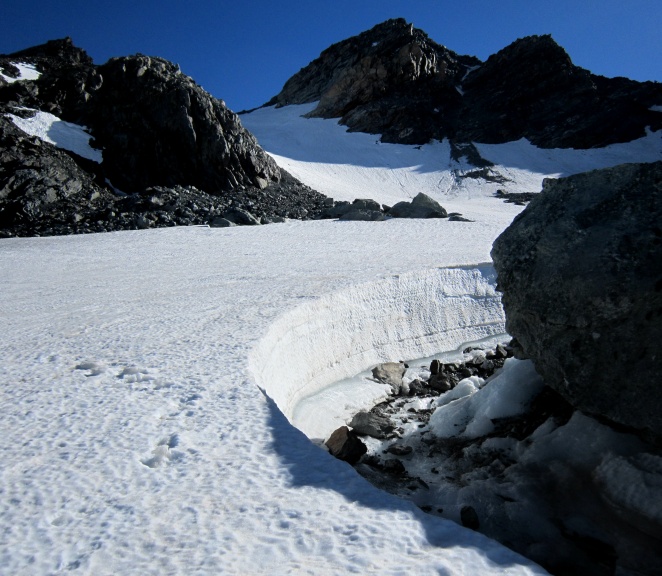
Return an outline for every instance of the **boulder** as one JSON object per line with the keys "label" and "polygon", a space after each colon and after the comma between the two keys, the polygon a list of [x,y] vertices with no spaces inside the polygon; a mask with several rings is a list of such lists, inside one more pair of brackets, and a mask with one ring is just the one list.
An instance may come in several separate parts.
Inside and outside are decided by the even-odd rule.
{"label": "boulder", "polygon": [[388,362],[379,365],[372,369],[372,374],[375,379],[391,386],[393,395],[399,395],[403,388],[403,377],[406,371],[406,367],[404,363]]}
{"label": "boulder", "polygon": [[385,439],[394,431],[395,426],[387,416],[378,414],[371,412],[361,411],[354,416],[349,425],[358,435],[365,435],[380,439]]}
{"label": "boulder", "polygon": [[396,218],[443,218],[447,217],[447,212],[438,202],[423,193],[418,193],[411,202],[404,201],[396,203],[388,212],[389,216]]}
{"label": "boulder", "polygon": [[333,456],[339,459],[347,462],[353,465],[367,452],[367,447],[358,437],[356,433],[352,431],[346,426],[342,426],[333,432],[325,444]]}
{"label": "boulder", "polygon": [[249,212],[243,209],[235,208],[224,213],[223,218],[237,225],[260,225],[260,221],[256,218]]}
{"label": "boulder", "polygon": [[502,292],[508,332],[516,338],[525,355],[531,358],[544,381],[578,409],[639,431],[649,439],[662,444],[662,387],[659,376],[659,344],[662,339],[662,162],[647,164],[629,164],[544,182],[543,190],[493,244],[492,256],[498,275],[498,289]]}
{"label": "boulder", "polygon": [[209,222],[209,226],[213,228],[218,228],[233,227],[238,225],[236,223],[223,217],[215,217]]}
{"label": "boulder", "polygon": [[352,207],[349,211],[340,216],[339,220],[344,221],[381,221],[385,220],[384,214],[380,211]]}
{"label": "boulder", "polygon": [[352,208],[357,209],[367,210],[381,212],[381,205],[376,201],[371,199],[355,199],[352,203]]}

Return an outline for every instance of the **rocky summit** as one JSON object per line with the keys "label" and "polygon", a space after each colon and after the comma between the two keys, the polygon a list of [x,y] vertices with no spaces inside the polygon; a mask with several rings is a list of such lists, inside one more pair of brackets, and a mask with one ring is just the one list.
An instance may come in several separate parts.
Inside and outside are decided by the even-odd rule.
{"label": "rocky summit", "polygon": [[[241,209],[266,222],[282,217],[299,218],[321,211],[325,197],[281,171],[224,103],[208,94],[174,64],[162,59],[138,55],[112,59],[103,65],[95,66],[89,56],[68,39],[58,40],[9,55],[0,56],[0,70],[9,79],[18,77],[17,62],[33,66],[40,75],[36,79],[13,82],[0,78],[0,225],[3,235],[61,234],[173,225],[202,224],[231,210]],[[59,120],[87,127],[93,147],[103,151],[103,162],[95,162],[71,150],[62,150],[17,128],[12,117],[33,118],[38,112],[54,115]]]}
{"label": "rocky summit", "polygon": [[662,101],[662,85],[655,82],[637,82],[623,78],[604,78],[574,65],[569,56],[550,36],[532,36],[517,40],[483,62],[472,56],[462,56],[435,42],[403,19],[393,19],[378,25],[366,32],[333,45],[291,78],[267,105],[282,105],[319,102],[310,117],[337,118],[352,131],[382,134],[382,141],[422,145],[430,140],[447,138],[459,142],[501,143],[524,138],[541,147],[588,148],[629,141],[644,135],[647,126],[654,130],[662,128],[662,117],[650,108]]}

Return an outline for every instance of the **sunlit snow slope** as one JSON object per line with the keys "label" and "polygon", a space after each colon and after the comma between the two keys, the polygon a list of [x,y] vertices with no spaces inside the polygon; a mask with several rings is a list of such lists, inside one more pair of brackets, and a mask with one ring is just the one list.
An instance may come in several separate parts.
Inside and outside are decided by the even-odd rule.
{"label": "sunlit snow slope", "polygon": [[423,192],[438,200],[449,212],[456,211],[470,217],[481,217],[487,210],[481,201],[500,188],[510,192],[539,192],[544,177],[558,177],[628,162],[650,162],[662,160],[662,133],[650,133],[645,137],[630,143],[613,145],[600,149],[583,150],[563,149],[539,149],[525,140],[495,145],[475,144],[482,157],[494,163],[492,173],[506,178],[504,182],[488,182],[479,178],[463,177],[474,169],[463,156],[458,163],[451,158],[451,149],[447,141],[418,146],[380,143],[378,135],[350,133],[335,120],[302,118],[304,114],[317,107],[313,104],[263,108],[241,116],[242,123],[257,137],[262,147],[270,153],[279,165],[310,186],[338,200],[352,200],[356,198],[371,198],[390,205]]}
{"label": "sunlit snow slope", "polygon": [[[453,311],[447,324],[429,316],[443,311],[443,303],[426,298],[466,297],[474,285],[478,301],[490,295],[488,258],[492,241],[512,217],[514,207],[497,202],[491,221],[471,223],[428,220],[371,223],[324,221],[222,229],[195,227],[48,238],[0,239],[0,410],[0,574],[222,574],[243,575],[266,574],[541,574],[542,570],[487,538],[420,510],[371,486],[346,464],[330,457],[291,425],[259,386],[284,406],[310,374],[319,385],[395,351],[399,340],[407,351],[426,350],[456,328],[482,318],[480,313]],[[500,321],[487,312],[483,319],[488,332]],[[375,306],[374,298],[381,294],[386,307]]]}

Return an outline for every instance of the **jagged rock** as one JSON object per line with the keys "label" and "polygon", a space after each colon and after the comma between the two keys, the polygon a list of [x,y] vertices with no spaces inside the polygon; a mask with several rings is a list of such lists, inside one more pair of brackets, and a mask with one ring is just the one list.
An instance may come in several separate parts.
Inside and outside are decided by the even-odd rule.
{"label": "jagged rock", "polygon": [[399,395],[403,387],[403,377],[406,371],[405,363],[387,362],[379,365],[372,369],[372,376],[377,380],[391,386],[393,395]]}
{"label": "jagged rock", "polygon": [[339,220],[346,221],[381,221],[385,220],[384,214],[380,211],[374,210],[360,209],[352,207],[352,209],[347,212],[340,217]]}
{"label": "jagged rock", "polygon": [[546,382],[578,409],[640,431],[656,442],[662,443],[662,388],[659,384],[658,344],[662,337],[662,161],[650,164],[630,164],[545,182],[543,190],[496,241],[492,251],[507,320],[507,327]]}
{"label": "jagged rock", "polygon": [[654,82],[637,82],[623,78],[607,78],[595,75],[574,65],[565,50],[548,35],[522,38],[493,55],[478,68],[470,73],[463,83],[462,108],[457,114],[457,130],[455,137],[460,140],[499,143],[526,138],[536,145],[552,148],[557,147],[588,148],[629,141],[644,136],[646,125],[655,130],[662,128],[662,117],[648,109],[662,99],[662,85]]}
{"label": "jagged rock", "polygon": [[359,411],[352,419],[349,425],[357,434],[370,436],[376,438],[385,439],[394,431],[395,427],[388,417],[384,415],[377,414],[373,412]]}
{"label": "jagged rock", "polygon": [[0,227],[13,235],[71,233],[72,229],[82,229],[84,225],[102,218],[107,203],[112,201],[112,193],[98,185],[93,178],[78,165],[70,155],[36,138],[29,137],[4,116],[0,116]]}
{"label": "jagged rock", "polygon": [[447,217],[447,212],[438,202],[423,193],[418,193],[411,202],[402,201],[397,203],[390,209],[388,213],[390,217],[399,218],[443,218]]}
{"label": "jagged rock", "polygon": [[265,188],[269,181],[278,181],[280,172],[274,161],[259,147],[254,137],[243,128],[239,119],[223,102],[212,97],[179,70],[178,66],[160,58],[138,55],[111,59],[97,69],[104,82],[94,93],[83,115],[82,122],[90,127],[99,145],[104,148],[104,164],[109,177],[121,189],[134,190],[157,184],[168,186],[187,184],[214,193],[242,186]]}
{"label": "jagged rock", "polygon": [[319,101],[317,108],[308,115],[312,117],[341,118],[341,123],[349,126],[350,130],[381,134],[383,142],[423,143],[434,137],[439,137],[437,126],[445,114],[446,108],[459,105],[460,95],[455,87],[469,68],[480,63],[478,59],[468,56],[460,56],[429,39],[427,35],[401,18],[387,21],[359,35],[333,45],[324,51],[318,58],[288,80],[283,89],[269,104],[286,105]]}
{"label": "jagged rock", "polygon": [[347,462],[353,465],[367,452],[367,448],[363,442],[359,439],[357,434],[349,429],[347,426],[342,426],[333,432],[329,439],[325,443],[332,455],[339,459]]}
{"label": "jagged rock", "polygon": [[466,156],[476,167],[490,166],[467,144],[473,141],[499,143],[525,138],[542,147],[588,148],[628,141],[644,135],[647,126],[654,130],[662,129],[662,115],[649,108],[662,102],[662,85],[655,82],[637,82],[622,78],[604,78],[573,65],[567,53],[549,36],[531,36],[517,40],[484,62],[472,57],[459,55],[433,41],[424,33],[402,19],[386,21],[363,33],[333,45],[321,53],[319,57],[288,80],[282,91],[267,104],[284,105],[320,102],[308,116],[340,119],[350,130],[382,135],[382,141],[421,145],[432,139],[450,139],[455,157]]}

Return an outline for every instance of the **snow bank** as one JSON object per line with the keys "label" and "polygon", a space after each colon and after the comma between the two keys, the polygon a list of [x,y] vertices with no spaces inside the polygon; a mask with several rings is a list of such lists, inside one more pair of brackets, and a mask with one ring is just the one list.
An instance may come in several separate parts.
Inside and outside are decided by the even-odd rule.
{"label": "snow bank", "polygon": [[330,294],[306,303],[283,315],[273,324],[254,351],[250,364],[257,382],[276,403],[290,420],[298,403],[335,382],[354,375],[380,362],[426,357],[441,350],[453,349],[463,342],[478,340],[505,332],[505,320],[499,295],[494,290],[496,276],[491,264],[473,267],[444,268],[398,275],[378,282],[363,284]]}
{"label": "snow bank", "polygon": [[483,388],[479,389],[475,378],[459,382],[452,402],[447,401],[446,394],[440,396],[439,406],[430,418],[430,429],[437,437],[456,437],[475,438],[486,435],[493,431],[495,419],[517,415],[524,412],[532,398],[540,392],[543,386],[542,378],[536,373],[532,362],[511,358],[506,361],[502,372]]}
{"label": "snow bank", "polygon": [[82,157],[98,163],[102,162],[102,152],[91,147],[89,143],[91,137],[86,128],[76,124],[63,121],[55,115],[45,112],[35,110],[35,116],[28,118],[24,118],[11,114],[6,114],[19,128],[28,134],[58,147],[75,153]]}

